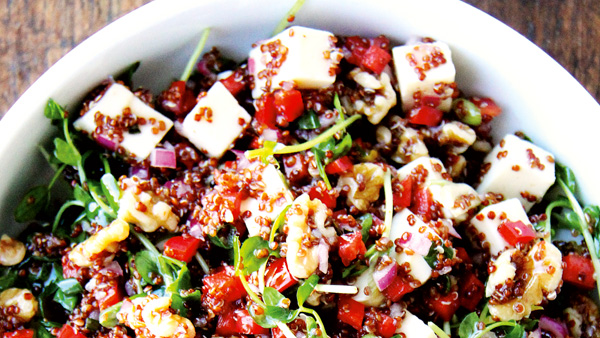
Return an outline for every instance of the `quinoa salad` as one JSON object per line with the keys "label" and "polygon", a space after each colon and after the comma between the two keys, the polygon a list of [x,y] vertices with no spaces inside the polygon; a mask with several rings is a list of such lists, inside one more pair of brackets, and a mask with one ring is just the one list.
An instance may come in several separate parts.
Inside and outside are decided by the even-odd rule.
{"label": "quinoa salad", "polygon": [[[68,110],[50,98],[43,114],[58,128],[52,144],[41,149],[56,174],[48,184],[31,188],[13,213],[17,222],[29,224],[17,239],[3,234],[0,243],[0,337],[5,338],[242,337],[470,338],[491,337],[599,337],[596,270],[599,266],[600,207],[580,204],[576,197],[577,183],[572,171],[520,132],[492,140],[492,126],[503,118],[501,107],[491,98],[460,91],[450,45],[424,36],[400,43],[381,36],[343,36],[310,27],[292,26],[250,46],[247,60],[231,60],[214,47],[202,55],[207,31],[181,77],[157,95],[130,81],[139,63],[99,84],[80,105]],[[66,196],[55,196],[60,184],[69,192]]]}

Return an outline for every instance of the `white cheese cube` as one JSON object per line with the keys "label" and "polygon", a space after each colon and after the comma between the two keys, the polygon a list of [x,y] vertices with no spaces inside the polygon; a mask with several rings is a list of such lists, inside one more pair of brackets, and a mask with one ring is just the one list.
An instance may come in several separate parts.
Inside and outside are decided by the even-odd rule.
{"label": "white cheese cube", "polygon": [[102,144],[114,143],[115,151],[117,146],[122,147],[128,155],[139,160],[147,158],[156,146],[173,125],[172,121],[155,110],[136,97],[131,91],[121,84],[115,83],[108,88],[100,99],[81,117],[74,122],[75,129],[86,132],[93,138],[98,140],[96,132],[100,131],[107,119],[114,120],[121,120],[125,119],[132,120],[137,129],[135,133],[130,127],[121,129],[122,141],[117,136],[109,136],[106,130],[101,132]]}
{"label": "white cheese cube", "polygon": [[408,263],[411,269],[410,274],[413,278],[423,284],[431,277],[432,269],[424,258],[429,252],[434,240],[440,239],[436,232],[426,224],[417,216],[411,212],[407,207],[393,216],[390,234],[391,241],[395,242],[398,238],[403,244],[404,251],[396,255],[396,260],[398,264]]}
{"label": "white cheese cube", "polygon": [[253,98],[258,98],[265,92],[270,92],[276,89],[282,88],[282,82],[292,82],[297,88],[308,89],[326,88],[335,82],[336,74],[335,70],[342,56],[339,50],[335,46],[335,38],[332,33],[325,31],[298,26],[294,26],[287,29],[270,39],[261,42],[249,52],[248,69],[254,80],[254,87],[252,91]]}
{"label": "white cheese cube", "polygon": [[482,247],[488,248],[490,253],[495,256],[511,246],[502,236],[497,229],[502,223],[509,222],[515,222],[520,221],[527,225],[531,225],[527,215],[521,203],[518,199],[514,198],[499,203],[488,206],[482,209],[476,216],[471,219],[471,227],[468,232],[481,243]]}
{"label": "white cheese cube", "polygon": [[423,43],[411,45],[399,46],[392,49],[394,64],[398,81],[398,87],[401,97],[403,110],[408,111],[415,106],[415,96],[425,97],[430,96],[435,97],[440,99],[440,103],[437,108],[443,111],[449,111],[451,107],[454,84],[456,71],[451,58],[451,50],[447,44],[440,42],[435,42],[431,43]]}
{"label": "white cheese cube", "polygon": [[401,181],[413,173],[413,170],[420,175],[421,174],[425,175],[425,170],[427,173],[423,183],[424,187],[430,185],[432,182],[450,180],[450,175],[447,173],[443,164],[439,159],[426,156],[422,156],[412,161],[400,168],[397,172],[398,176]]}
{"label": "white cheese cube", "polygon": [[416,316],[411,313],[407,310],[405,310],[405,314],[402,320],[401,325],[396,331],[396,333],[402,333],[407,338],[437,338],[437,336],[431,328],[420,319]]}
{"label": "white cheese cube", "polygon": [[505,199],[518,198],[527,211],[537,202],[541,200],[545,193],[553,184],[555,180],[555,164],[552,154],[529,142],[512,135],[506,135],[502,141],[487,155],[484,161],[484,168],[485,172],[477,189],[478,193],[483,195],[489,192],[502,195]]}
{"label": "white cheese cube", "polygon": [[287,186],[285,179],[276,167],[271,164],[265,166],[261,164],[254,164],[253,170],[262,170],[262,181],[260,185],[265,188],[262,192],[258,192],[258,196],[254,197],[249,197],[243,200],[240,205],[240,211],[241,215],[248,215],[244,219],[250,237],[259,235],[261,225],[264,221],[273,222],[279,215],[286,206],[292,203],[294,199],[292,194]]}
{"label": "white cheese cube", "polygon": [[460,222],[464,221],[467,217],[470,210],[478,206],[481,202],[478,194],[472,187],[466,184],[462,183],[445,182],[440,184],[433,183],[428,186],[430,192],[433,199],[441,205],[444,218],[448,218]]}
{"label": "white cheese cube", "polygon": [[211,157],[219,158],[230,148],[233,143],[240,135],[251,119],[252,118],[220,81],[217,81],[208,91],[205,96],[199,99],[197,104],[186,117],[179,132],[184,136],[201,151]]}

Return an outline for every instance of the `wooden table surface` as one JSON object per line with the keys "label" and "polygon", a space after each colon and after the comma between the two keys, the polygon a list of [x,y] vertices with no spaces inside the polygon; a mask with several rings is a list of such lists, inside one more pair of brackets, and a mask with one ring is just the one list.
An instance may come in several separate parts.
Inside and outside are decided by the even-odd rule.
{"label": "wooden table surface", "polygon": [[[83,40],[109,23],[150,0],[0,0],[0,117],[39,76],[61,57]],[[542,48],[577,78],[596,99],[600,102],[600,0],[465,0],[469,3],[481,9],[509,25]]]}

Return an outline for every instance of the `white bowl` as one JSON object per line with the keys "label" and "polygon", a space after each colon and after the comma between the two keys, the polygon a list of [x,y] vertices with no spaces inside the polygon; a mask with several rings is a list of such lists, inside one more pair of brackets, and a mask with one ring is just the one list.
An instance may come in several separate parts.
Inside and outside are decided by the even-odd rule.
{"label": "white bowl", "polygon": [[[596,130],[600,119],[600,106],[572,76],[546,54],[522,36],[485,13],[457,0],[326,0],[312,1],[308,0],[297,16],[296,24],[326,29],[338,34],[386,35],[396,42],[403,42],[414,36],[429,36],[448,43],[451,47],[456,65],[458,87],[467,93],[493,97],[505,112],[495,123],[495,136],[521,129],[539,145],[553,152],[558,160],[571,166],[581,183],[581,195],[587,202],[600,204],[600,176],[595,172],[599,161],[591,150],[600,144],[600,133]],[[33,185],[48,181],[51,174],[36,146],[49,141],[52,128],[43,114],[44,106],[49,97],[68,107],[73,107],[91,89],[108,76],[117,73],[135,61],[141,60],[142,64],[134,79],[135,83],[149,88],[158,93],[180,74],[203,29],[209,25],[212,29],[207,46],[217,45],[226,54],[243,61],[253,42],[267,37],[294,2],[275,0],[157,0],[127,15],[90,37],[53,66],[18,100],[0,123],[0,232],[16,233],[20,228],[13,220],[13,210],[24,192]]]}

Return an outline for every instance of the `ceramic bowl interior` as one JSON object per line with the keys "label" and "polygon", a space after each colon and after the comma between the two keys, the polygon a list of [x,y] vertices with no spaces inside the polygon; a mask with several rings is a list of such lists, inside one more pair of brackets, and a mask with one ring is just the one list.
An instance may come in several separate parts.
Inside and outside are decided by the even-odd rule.
{"label": "ceramic bowl interior", "polygon": [[[337,34],[374,36],[385,34],[398,44],[416,36],[427,36],[449,43],[456,67],[458,87],[468,94],[493,97],[504,110],[504,114],[494,122],[496,140],[508,132],[522,130],[538,144],[554,153],[557,159],[573,168],[581,183],[583,199],[600,204],[600,176],[596,172],[598,161],[592,151],[600,142],[600,134],[596,129],[600,121],[600,107],[581,85],[551,58],[519,34],[486,14],[458,0],[308,0],[296,18],[295,24],[328,30]],[[268,37],[277,23],[293,4],[293,0],[183,0],[177,1],[157,0],[116,21],[91,37],[64,57],[37,81],[12,108],[0,123],[0,232],[14,234],[22,228],[13,221],[13,209],[28,188],[47,181],[52,174],[36,147],[51,141],[52,128],[43,115],[43,109],[48,97],[68,107],[75,107],[84,94],[110,75],[118,73],[137,60],[143,62],[133,81],[158,93],[180,74],[203,29],[212,27],[207,46],[218,46],[223,52],[239,61],[245,59],[252,43]]]}

